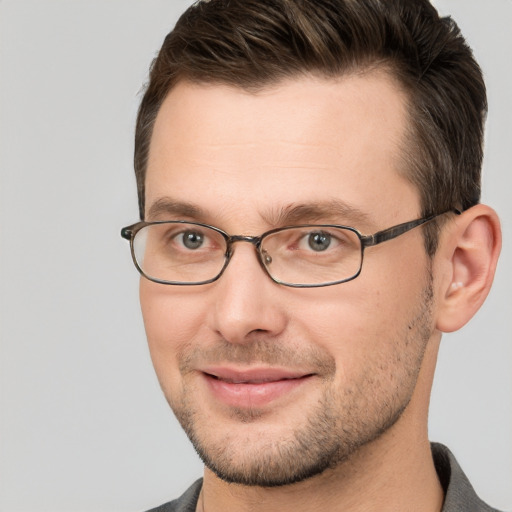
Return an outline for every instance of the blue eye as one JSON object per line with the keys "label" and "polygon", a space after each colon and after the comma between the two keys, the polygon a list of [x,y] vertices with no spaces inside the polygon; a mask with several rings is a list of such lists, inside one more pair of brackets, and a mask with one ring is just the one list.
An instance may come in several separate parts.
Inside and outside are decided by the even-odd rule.
{"label": "blue eye", "polygon": [[310,248],[314,251],[319,252],[324,251],[330,247],[332,238],[328,233],[322,232],[315,232],[308,235],[308,244]]}
{"label": "blue eye", "polygon": [[185,231],[181,236],[182,242],[184,246],[188,249],[197,249],[202,246],[204,242],[204,238],[202,234],[196,231]]}

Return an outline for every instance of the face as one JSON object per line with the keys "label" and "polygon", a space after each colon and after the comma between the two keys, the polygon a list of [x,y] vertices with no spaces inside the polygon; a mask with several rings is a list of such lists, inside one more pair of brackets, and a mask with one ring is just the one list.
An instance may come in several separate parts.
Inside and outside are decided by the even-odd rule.
{"label": "face", "polygon": [[[404,412],[414,394],[425,348],[432,331],[430,275],[419,228],[396,239],[366,250],[362,274],[351,282],[323,288],[299,289],[281,286],[271,281],[260,265],[252,244],[236,242],[231,262],[218,282],[199,286],[167,286],[141,279],[141,304],[152,359],[164,394],[207,466],[224,480],[253,485],[282,485],[304,479],[341,464],[404,418]],[[157,117],[152,138],[146,182],[146,220],[187,220],[208,223],[235,235],[258,235],[269,229],[292,224],[329,223],[353,226],[365,235],[421,216],[417,191],[400,173],[400,146],[406,128],[405,97],[383,72],[331,80],[308,78],[282,83],[254,94],[225,86],[181,83],[167,97]]]}

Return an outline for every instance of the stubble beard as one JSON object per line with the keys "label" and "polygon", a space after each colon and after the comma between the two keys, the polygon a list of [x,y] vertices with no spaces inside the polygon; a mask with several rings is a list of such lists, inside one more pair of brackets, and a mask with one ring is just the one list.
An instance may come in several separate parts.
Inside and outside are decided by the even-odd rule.
{"label": "stubble beard", "polygon": [[[432,332],[432,276],[424,290],[422,305],[411,317],[394,341],[394,351],[389,361],[374,360],[357,381],[340,390],[336,389],[334,379],[336,367],[333,357],[325,353],[317,354],[318,364],[324,371],[323,393],[315,406],[310,408],[307,415],[294,428],[277,438],[265,435],[264,429],[258,429],[245,437],[227,432],[220,432],[214,421],[207,418],[195,397],[193,387],[184,386],[181,396],[173,400],[169,393],[165,394],[176,416],[204,464],[221,479],[227,482],[251,486],[271,487],[288,485],[308,479],[345,462],[362,447],[377,439],[397,422],[406,408],[413,394],[427,344]],[[231,346],[227,342],[218,354],[220,359],[229,353],[231,361],[294,361],[296,354],[281,348],[273,341],[267,344],[264,340],[251,345]],[[232,419],[239,423],[256,425],[264,413],[257,409],[233,409],[231,413]],[[387,392],[382,394],[382,382],[390,378]],[[182,371],[189,363],[183,362]]]}

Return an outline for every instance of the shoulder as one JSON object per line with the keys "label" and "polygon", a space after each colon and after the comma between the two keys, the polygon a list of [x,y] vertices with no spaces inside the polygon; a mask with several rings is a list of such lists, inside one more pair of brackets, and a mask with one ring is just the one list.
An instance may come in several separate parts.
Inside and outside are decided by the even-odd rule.
{"label": "shoulder", "polygon": [[202,479],[199,479],[187,489],[183,495],[177,499],[169,502],[147,511],[148,512],[195,512],[198,499],[202,484]]}
{"label": "shoulder", "polygon": [[434,462],[439,479],[445,491],[445,499],[442,512],[457,512],[464,510],[475,512],[500,512],[485,503],[479,498],[465,474],[452,453],[446,446],[438,443],[432,443],[431,446]]}

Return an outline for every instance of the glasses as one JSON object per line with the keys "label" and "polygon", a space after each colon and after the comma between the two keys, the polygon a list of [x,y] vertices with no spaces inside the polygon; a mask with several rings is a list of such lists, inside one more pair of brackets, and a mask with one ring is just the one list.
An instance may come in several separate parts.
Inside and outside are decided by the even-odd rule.
{"label": "glasses", "polygon": [[303,288],[335,285],[355,279],[361,272],[365,248],[374,246],[397,237],[446,213],[461,214],[459,210],[450,210],[445,212],[400,224],[370,235],[363,235],[353,227],[326,224],[314,225],[307,224],[273,229],[257,236],[230,235],[216,227],[201,223],[177,220],[173,221],[139,222],[122,229],[121,236],[130,241],[132,258],[137,269],[145,278],[158,283],[172,285],[200,285],[214,282],[223,274],[234,252],[234,243],[247,242],[254,246],[261,266],[274,282],[291,287]]}

